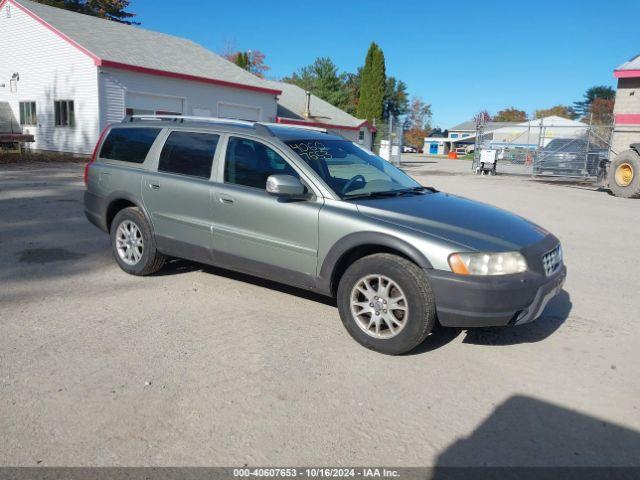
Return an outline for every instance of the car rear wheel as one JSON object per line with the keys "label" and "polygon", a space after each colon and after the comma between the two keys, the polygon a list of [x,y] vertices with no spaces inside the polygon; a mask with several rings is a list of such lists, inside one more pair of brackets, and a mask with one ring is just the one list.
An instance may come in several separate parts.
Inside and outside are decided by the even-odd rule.
{"label": "car rear wheel", "polygon": [[352,337],[365,347],[385,354],[396,355],[406,353],[422,343],[434,326],[436,317],[434,296],[426,275],[418,266],[406,259],[392,254],[375,254],[361,259],[353,263],[342,276],[338,289],[338,307],[343,324]]}
{"label": "car rear wheel", "polygon": [[614,195],[625,198],[640,198],[640,157],[634,150],[628,150],[619,154],[611,163],[609,177],[609,187]]}
{"label": "car rear wheel", "polygon": [[149,275],[158,271],[163,267],[167,258],[157,250],[154,237],[150,226],[142,212],[138,208],[130,207],[124,209],[117,213],[112,223],[110,232],[113,255],[120,268],[129,274],[141,276]]}

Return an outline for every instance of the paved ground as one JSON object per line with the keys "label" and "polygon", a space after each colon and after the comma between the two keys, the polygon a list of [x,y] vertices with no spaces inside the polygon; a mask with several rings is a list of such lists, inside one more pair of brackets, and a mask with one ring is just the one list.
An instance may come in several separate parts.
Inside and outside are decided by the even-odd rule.
{"label": "paved ground", "polygon": [[123,274],[112,261],[107,237],[88,223],[82,214],[82,166],[0,166],[0,465],[371,465],[640,465],[640,279],[640,202],[617,199],[589,188],[545,184],[514,177],[477,177],[468,174],[468,162],[440,160],[406,167],[423,183],[513,210],[554,231],[564,243],[569,273],[566,289],[535,324],[514,328],[462,331],[440,328],[412,355],[393,358],[362,349],[345,333],[331,301],[278,285],[186,262],[176,262],[154,278],[136,278]]}

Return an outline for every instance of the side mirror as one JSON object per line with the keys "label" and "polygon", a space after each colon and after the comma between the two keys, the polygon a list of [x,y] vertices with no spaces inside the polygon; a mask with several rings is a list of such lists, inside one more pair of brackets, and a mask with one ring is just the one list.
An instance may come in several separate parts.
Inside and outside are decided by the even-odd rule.
{"label": "side mirror", "polygon": [[305,196],[305,187],[298,178],[288,175],[276,174],[278,175],[271,175],[267,178],[266,187],[266,191],[273,196],[292,198],[300,198]]}

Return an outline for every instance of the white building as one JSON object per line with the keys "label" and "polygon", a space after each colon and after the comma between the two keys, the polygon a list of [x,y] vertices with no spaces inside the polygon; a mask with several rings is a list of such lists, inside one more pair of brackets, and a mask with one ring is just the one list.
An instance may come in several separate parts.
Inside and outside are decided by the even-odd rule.
{"label": "white building", "polygon": [[[588,126],[584,123],[557,116],[549,116],[544,118],[521,122],[487,122],[482,127],[482,144],[494,148],[512,148],[533,149],[546,146],[553,138],[580,138],[586,135]],[[445,155],[459,147],[472,147],[476,141],[477,129],[475,121],[467,121],[455,126],[448,130],[448,137],[428,137],[424,139],[424,153],[434,155]]]}
{"label": "white building", "polygon": [[102,129],[109,123],[121,121],[126,114],[171,113],[276,122],[277,112],[276,98],[281,90],[189,40],[47,6],[27,0],[0,0],[0,29],[4,43],[0,53],[0,104],[8,105],[25,132],[35,135],[34,149],[90,154]]}
{"label": "white building", "polygon": [[493,130],[489,139],[490,146],[497,148],[505,147],[512,148],[534,149],[545,146],[555,138],[581,138],[586,136],[588,125],[578,121],[556,116],[549,116],[542,118],[520,123],[515,123]]}

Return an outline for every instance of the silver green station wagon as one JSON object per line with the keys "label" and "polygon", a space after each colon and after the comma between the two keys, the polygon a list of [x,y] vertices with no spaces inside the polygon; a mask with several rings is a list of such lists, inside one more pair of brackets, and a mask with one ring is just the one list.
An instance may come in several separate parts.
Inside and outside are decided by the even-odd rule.
{"label": "silver green station wagon", "polygon": [[88,220],[110,235],[114,258],[125,273],[147,276],[161,270],[168,258],[177,257],[246,273],[336,297],[341,320],[349,333],[363,346],[387,354],[404,354],[422,343],[437,322],[443,326],[466,327],[519,325],[538,318],[551,298],[561,290],[566,274],[560,240],[539,226],[506,211],[423,186],[385,160],[341,137],[319,129],[209,118],[154,116],[129,118],[105,130],[85,171],[85,209]]}

